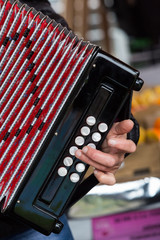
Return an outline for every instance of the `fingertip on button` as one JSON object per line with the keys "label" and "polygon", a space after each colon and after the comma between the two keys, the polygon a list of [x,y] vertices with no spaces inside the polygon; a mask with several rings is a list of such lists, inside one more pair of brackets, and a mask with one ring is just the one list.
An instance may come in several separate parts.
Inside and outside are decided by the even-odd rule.
{"label": "fingertip on button", "polygon": [[96,145],[93,143],[89,143],[88,146],[94,149],[96,149]]}
{"label": "fingertip on button", "polygon": [[75,146],[71,146],[73,147],[70,147],[69,152],[72,156],[74,156],[76,151],[79,149]]}
{"label": "fingertip on button", "polygon": [[77,150],[75,153],[76,158],[77,157],[81,157],[82,154],[80,150]]}
{"label": "fingertip on button", "polygon": [[88,147],[86,145],[84,148],[83,146],[82,152],[86,154],[88,150]]}

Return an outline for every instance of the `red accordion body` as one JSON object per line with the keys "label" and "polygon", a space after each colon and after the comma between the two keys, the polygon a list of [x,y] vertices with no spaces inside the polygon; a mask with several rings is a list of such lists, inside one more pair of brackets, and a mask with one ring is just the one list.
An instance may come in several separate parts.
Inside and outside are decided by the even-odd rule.
{"label": "red accordion body", "polygon": [[64,28],[60,28],[60,26],[51,22],[47,23],[46,17],[42,18],[38,12],[35,16],[30,9],[27,10],[24,6],[18,7],[17,3],[12,4],[9,2],[0,1],[1,11],[1,18],[0,27],[1,29],[0,42],[1,47],[0,52],[0,69],[1,73],[0,78],[0,129],[1,133],[0,138],[1,141],[0,146],[0,172],[2,173],[0,177],[0,191],[1,201],[5,196],[5,207],[13,196],[27,169],[32,163],[36,152],[40,148],[47,133],[53,124],[59,111],[63,106],[70,92],[74,87],[77,77],[85,66],[94,48],[87,43],[80,41]]}

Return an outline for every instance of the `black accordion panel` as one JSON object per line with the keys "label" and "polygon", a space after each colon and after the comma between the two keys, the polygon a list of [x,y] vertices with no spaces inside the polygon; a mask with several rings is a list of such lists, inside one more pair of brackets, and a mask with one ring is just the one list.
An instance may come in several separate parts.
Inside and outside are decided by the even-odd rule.
{"label": "black accordion panel", "polygon": [[0,133],[0,200],[2,204],[2,212],[12,214],[22,219],[33,227],[46,235],[52,232],[60,232],[62,225],[58,219],[64,212],[87,170],[88,166],[75,157],[75,150],[87,145],[98,149],[114,122],[118,120],[119,112],[125,106],[133,90],[140,90],[143,84],[138,71],[105,53],[96,46],[81,40],[70,31],[33,9],[16,1],[6,1],[0,0]]}

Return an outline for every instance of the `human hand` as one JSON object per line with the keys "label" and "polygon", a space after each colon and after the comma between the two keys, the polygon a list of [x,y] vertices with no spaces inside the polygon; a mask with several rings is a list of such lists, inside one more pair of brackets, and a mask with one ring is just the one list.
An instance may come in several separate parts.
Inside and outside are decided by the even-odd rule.
{"label": "human hand", "polygon": [[102,151],[94,149],[88,146],[83,147],[82,151],[80,149],[76,151],[75,156],[86,163],[95,168],[94,173],[95,176],[99,182],[103,184],[112,185],[116,183],[115,173],[118,170],[124,159],[125,153],[130,153],[135,152],[136,148],[136,147],[135,143],[131,140],[127,139],[127,133],[128,133],[132,130],[134,123],[130,120],[125,120],[120,122],[114,123],[111,129],[105,139],[102,145]]}

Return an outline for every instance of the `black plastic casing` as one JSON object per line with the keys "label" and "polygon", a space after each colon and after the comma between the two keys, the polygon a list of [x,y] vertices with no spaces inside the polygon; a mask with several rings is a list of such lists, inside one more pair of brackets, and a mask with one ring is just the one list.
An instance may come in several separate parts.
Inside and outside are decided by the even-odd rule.
{"label": "black plastic casing", "polygon": [[88,168],[86,164],[86,169],[83,173],[79,173],[80,177],[80,181],[77,183],[70,182],[70,175],[77,170],[75,170],[76,163],[80,162],[80,160],[74,157],[74,164],[67,169],[68,173],[65,177],[59,177],[57,173],[59,167],[63,166],[63,160],[65,156],[68,156],[69,148],[75,144],[74,140],[76,136],[79,136],[81,127],[86,125],[86,117],[92,115],[96,117],[96,125],[91,128],[91,133],[85,140],[85,145],[91,142],[93,142],[91,138],[92,133],[96,132],[99,123],[104,122],[108,124],[108,131],[102,134],[101,142],[95,143],[99,149],[105,137],[115,121],[117,121],[119,113],[124,106],[127,105],[127,100],[133,90],[140,90],[144,82],[139,77],[139,72],[118,60],[98,49],[94,53],[91,60],[83,73],[80,77],[78,83],[61,113],[48,136],[41,150],[38,154],[33,165],[25,178],[17,195],[12,204],[9,214],[16,216],[37,230],[46,235],[48,235],[52,232],[59,233],[63,227],[63,224],[59,221],[59,217],[64,213],[71,199],[84,176]]}

